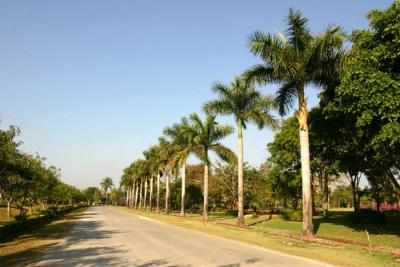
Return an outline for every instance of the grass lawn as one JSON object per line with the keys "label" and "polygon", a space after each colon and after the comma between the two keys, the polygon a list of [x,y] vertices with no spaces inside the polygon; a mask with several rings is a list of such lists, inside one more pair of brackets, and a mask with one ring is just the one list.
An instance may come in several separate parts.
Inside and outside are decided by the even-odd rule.
{"label": "grass lawn", "polygon": [[85,208],[79,209],[57,217],[53,220],[34,225],[22,233],[17,234],[4,237],[1,237],[2,241],[0,241],[0,266],[13,266],[18,265],[18,262],[26,262],[37,253],[46,247],[61,242],[68,233],[69,230],[76,221],[79,214],[85,210]]}
{"label": "grass lawn", "polygon": [[[396,261],[390,252],[376,251],[374,249],[370,255],[366,249],[348,244],[323,244],[309,243],[299,240],[267,234],[272,230],[277,230],[296,233],[300,232],[301,222],[287,222],[275,216],[270,219],[266,216],[254,217],[248,216],[246,223],[254,225],[246,229],[219,223],[234,223],[235,219],[232,215],[210,214],[211,223],[203,225],[201,216],[197,214],[188,214],[184,219],[175,214],[169,215],[158,214],[130,209],[123,207],[115,207],[123,211],[144,216],[175,225],[211,234],[230,239],[238,240],[270,249],[294,255],[301,256],[341,266],[400,266],[400,261]],[[352,232],[352,236],[346,236],[351,238],[354,236],[365,242],[365,237],[361,232],[355,231],[351,227],[339,225],[332,222],[320,222],[317,235],[325,234],[334,236],[339,235],[344,237]],[[383,245],[397,246],[400,238],[398,234],[390,235],[384,233],[382,237],[375,233],[371,239],[378,244]],[[386,243],[383,241],[387,239]]]}
{"label": "grass lawn", "polygon": [[[339,211],[332,211],[330,217],[326,219],[321,217],[316,216],[314,219],[314,224],[315,232],[317,237],[332,239],[345,242],[353,242],[366,245],[365,246],[369,244],[365,230],[367,230],[373,247],[385,251],[392,252],[400,250],[400,218],[398,214],[388,215],[387,223],[383,224],[359,224],[348,222],[345,218],[345,212]],[[292,233],[300,233],[302,224],[300,221],[287,221],[278,216],[269,217],[269,215],[254,217],[250,215],[245,222],[255,228],[266,231],[271,230],[277,230]],[[235,223],[236,218],[227,218],[224,222]]]}

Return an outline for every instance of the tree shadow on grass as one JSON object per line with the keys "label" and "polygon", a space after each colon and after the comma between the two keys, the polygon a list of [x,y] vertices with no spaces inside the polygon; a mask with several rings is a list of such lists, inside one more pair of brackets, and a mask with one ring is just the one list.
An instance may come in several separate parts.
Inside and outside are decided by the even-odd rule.
{"label": "tree shadow on grass", "polygon": [[400,218],[391,217],[387,217],[387,223],[355,223],[350,221],[347,217],[351,211],[347,212],[339,212],[331,211],[328,218],[319,217],[313,219],[314,229],[314,233],[317,234],[321,224],[327,223],[332,224],[345,226],[352,229],[356,231],[364,231],[368,229],[369,234],[384,234],[395,235],[400,236]]}

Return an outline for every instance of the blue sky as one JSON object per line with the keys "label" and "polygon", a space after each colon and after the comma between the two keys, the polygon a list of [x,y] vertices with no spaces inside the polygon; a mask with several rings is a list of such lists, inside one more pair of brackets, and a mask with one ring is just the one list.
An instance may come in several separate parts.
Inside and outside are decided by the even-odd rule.
{"label": "blue sky", "polygon": [[[275,32],[285,30],[284,19],[290,7],[298,8],[310,21],[310,27],[315,34],[332,24],[340,24],[348,34],[354,29],[365,28],[369,25],[365,15],[370,9],[387,7],[392,1],[361,0],[357,1],[284,1],[123,1],[116,1],[0,1],[0,128],[5,129],[11,124],[19,126],[22,131],[20,139],[24,141],[23,150],[32,153],[38,153],[47,158],[47,162],[61,168],[62,180],[82,188],[98,184],[103,177],[111,176],[117,184],[123,168],[142,155],[142,151],[156,142],[164,128],[193,112],[201,112],[202,103],[213,98],[210,87],[214,81],[229,82],[234,74],[238,74],[259,60],[250,54],[247,47],[247,36],[254,31]],[[266,144],[272,140],[274,134],[268,130],[260,131],[251,126],[244,134],[245,158],[252,166],[259,166],[267,157]],[[317,103],[317,90],[309,89],[307,95],[312,106]],[[223,142],[236,151],[236,134]],[[260,89],[265,93],[273,93],[274,85]],[[223,118],[222,122],[234,122],[229,118]]]}

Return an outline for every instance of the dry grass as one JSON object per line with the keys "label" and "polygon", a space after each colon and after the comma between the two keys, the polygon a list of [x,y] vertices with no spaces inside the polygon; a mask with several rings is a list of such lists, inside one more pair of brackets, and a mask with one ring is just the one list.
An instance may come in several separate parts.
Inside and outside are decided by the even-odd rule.
{"label": "dry grass", "polygon": [[17,237],[13,237],[7,242],[0,243],[0,263],[5,264],[2,266],[8,266],[8,262],[22,261],[26,258],[31,257],[40,251],[45,247],[59,243],[64,240],[72,226],[76,222],[79,215],[85,209],[80,209],[69,213],[51,222],[40,224],[27,232]]}

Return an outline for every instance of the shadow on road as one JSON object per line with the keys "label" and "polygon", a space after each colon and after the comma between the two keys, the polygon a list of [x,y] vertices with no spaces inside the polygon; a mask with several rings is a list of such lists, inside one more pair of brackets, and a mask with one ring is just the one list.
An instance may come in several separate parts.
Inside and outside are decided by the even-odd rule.
{"label": "shadow on road", "polygon": [[[154,253],[154,257],[140,258],[130,257],[132,251],[128,251],[124,244],[120,244],[114,245],[112,238],[117,234],[126,233],[119,230],[108,230],[103,221],[98,218],[98,212],[90,210],[74,219],[79,219],[79,222],[75,224],[69,232],[65,230],[61,237],[57,231],[59,228],[52,229],[46,228],[50,232],[40,235],[41,240],[45,239],[54,240],[53,244],[38,245],[33,248],[28,248],[22,251],[7,257],[0,257],[0,265],[3,266],[114,266],[126,266],[149,267],[157,266],[180,267],[188,267],[193,265],[187,264],[178,264],[162,257],[157,257],[157,253]],[[247,266],[256,263],[259,259],[251,258],[242,263]],[[238,267],[243,264],[235,262],[233,263],[221,265],[221,267]],[[65,221],[63,227],[71,226],[73,222],[69,221]],[[56,238],[64,238],[63,242],[56,244]]]}
{"label": "shadow on road", "polygon": [[[128,262],[122,262],[123,257],[119,257],[121,253],[126,252],[120,247],[113,247],[109,246],[97,247],[85,247],[79,248],[79,244],[84,241],[92,241],[111,238],[118,231],[108,231],[100,229],[103,223],[100,221],[85,221],[92,218],[98,213],[94,212],[88,212],[79,217],[79,223],[75,224],[64,242],[54,245],[45,245],[22,251],[22,252],[14,254],[10,257],[6,257],[0,258],[2,266],[52,266],[70,266],[83,265],[87,266],[110,265],[115,264],[118,266],[128,266]],[[48,233],[44,233],[41,239],[51,239],[60,238],[58,232],[49,230]],[[69,227],[72,222],[67,222],[62,223]]]}

